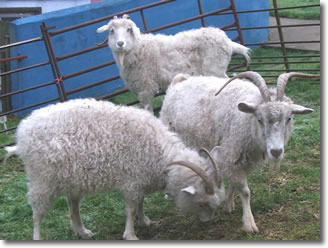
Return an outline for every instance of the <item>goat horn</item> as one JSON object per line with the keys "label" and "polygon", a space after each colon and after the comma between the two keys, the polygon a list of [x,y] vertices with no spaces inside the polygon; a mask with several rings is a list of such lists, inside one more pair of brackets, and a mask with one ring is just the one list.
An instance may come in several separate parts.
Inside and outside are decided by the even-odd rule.
{"label": "goat horn", "polygon": [[262,77],[261,75],[256,72],[252,71],[247,71],[238,74],[227,81],[215,95],[217,95],[232,81],[238,78],[242,79],[243,78],[247,78],[249,79],[258,87],[265,102],[267,102],[271,101],[270,96],[270,94],[265,81]]}
{"label": "goat horn", "polygon": [[212,155],[206,148],[202,147],[201,149],[200,147],[200,151],[202,151],[206,153],[212,162],[214,168],[215,174],[215,178],[216,178],[215,180],[217,184],[217,185],[220,189],[221,185],[221,176],[219,175],[220,169],[213,156]]}
{"label": "goat horn", "polygon": [[209,176],[203,169],[196,165],[192,163],[183,161],[176,161],[171,163],[167,165],[169,166],[178,165],[186,167],[192,170],[204,180],[206,187],[206,189],[207,193],[212,194],[214,194],[214,188],[213,181]]}
{"label": "goat horn", "polygon": [[108,40],[108,36],[102,43],[95,43],[97,47],[98,46],[105,46],[103,45],[107,44]]}
{"label": "goat horn", "polygon": [[288,72],[290,73],[284,73],[279,76],[277,80],[277,101],[282,101],[284,96],[285,88],[288,81],[291,77],[301,78],[310,79],[318,79],[320,78],[320,74],[318,75],[313,74],[309,74],[293,72]]}

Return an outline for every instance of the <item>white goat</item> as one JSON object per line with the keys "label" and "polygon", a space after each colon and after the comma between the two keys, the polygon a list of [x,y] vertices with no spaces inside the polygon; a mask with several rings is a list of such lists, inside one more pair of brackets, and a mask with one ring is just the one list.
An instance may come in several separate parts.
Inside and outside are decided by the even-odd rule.
{"label": "white goat", "polygon": [[80,237],[87,238],[93,235],[82,223],[79,211],[79,201],[85,194],[108,191],[115,188],[119,189],[123,196],[127,217],[125,230],[123,235],[124,239],[136,239],[133,222],[135,213],[137,213],[139,225],[149,225],[150,221],[143,211],[143,199],[145,194],[165,189],[175,200],[177,207],[184,211],[188,211],[198,216],[201,221],[210,221],[214,215],[214,211],[225,198],[224,186],[222,186],[217,165],[212,165],[209,159],[205,160],[197,152],[186,147],[178,137],[167,129],[159,120],[147,111],[131,107],[117,106],[109,102],[103,102],[90,99],[78,99],[46,107],[35,111],[19,124],[17,131],[17,145],[8,149],[11,155],[16,154],[22,158],[28,178],[28,198],[33,210],[34,230],[33,239],[40,239],[40,226],[43,217],[47,212],[58,195],[63,194],[67,196],[73,229]]}
{"label": "white goat", "polygon": [[[284,157],[284,147],[287,143],[293,128],[293,114],[310,114],[313,110],[293,103],[284,93],[285,85],[290,77],[309,78],[319,78],[315,75],[296,73],[281,74],[277,83],[277,92],[268,89],[264,80],[259,74],[250,71],[238,74],[226,83],[231,83],[217,97],[214,93],[220,89],[228,79],[212,77],[190,77],[183,75],[176,76],[167,91],[159,118],[173,130],[178,133],[186,145],[194,148],[203,147],[208,149],[219,146],[213,149],[213,156],[221,167],[223,175],[229,178],[230,182],[225,210],[229,212],[234,211],[234,201],[233,197],[234,189],[238,191],[242,202],[243,210],[243,229],[247,232],[258,232],[250,206],[250,192],[247,181],[247,175],[258,165],[268,161],[279,167],[279,161]],[[246,77],[252,81],[236,79]]]}
{"label": "white goat", "polygon": [[109,31],[108,41],[108,45],[111,49],[116,62],[120,70],[121,77],[125,80],[126,86],[129,90],[137,93],[139,101],[143,104],[144,108],[152,112],[152,102],[155,94],[161,91],[165,91],[175,75],[179,73],[187,73],[191,75],[202,75],[223,77],[227,77],[226,73],[232,54],[235,53],[242,54],[247,61],[247,66],[250,59],[248,55],[249,49],[241,45],[230,40],[224,32],[218,28],[212,27],[203,28],[180,32],[173,36],[169,36],[160,34],[140,34],[140,30],[132,20],[130,20],[128,15],[124,15],[121,20],[116,17],[107,24],[97,29],[97,33]]}

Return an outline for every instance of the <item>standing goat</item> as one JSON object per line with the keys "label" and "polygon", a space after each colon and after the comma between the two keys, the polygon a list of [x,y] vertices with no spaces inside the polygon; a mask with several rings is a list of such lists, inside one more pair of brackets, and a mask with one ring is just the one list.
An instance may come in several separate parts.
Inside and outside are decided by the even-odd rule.
{"label": "standing goat", "polygon": [[[293,128],[293,114],[310,114],[313,110],[293,103],[289,98],[284,95],[284,90],[289,77],[308,78],[319,78],[315,75],[296,73],[281,74],[278,79],[276,92],[268,89],[264,80],[258,73],[249,71],[239,74],[232,78],[226,83],[227,79],[212,77],[189,77],[182,75],[176,76],[167,91],[160,115],[160,119],[173,130],[178,133],[187,146],[196,148],[203,147],[210,149],[216,146],[213,150],[213,155],[222,169],[223,175],[229,178],[230,182],[225,210],[229,212],[234,211],[234,201],[233,197],[234,189],[238,191],[242,202],[243,210],[243,229],[247,232],[258,232],[250,206],[250,192],[247,181],[247,175],[259,165],[267,161],[277,166],[284,155],[284,147],[287,143]],[[221,86],[222,91],[217,97],[215,94]],[[246,77],[252,81],[240,80]]]}
{"label": "standing goat", "polygon": [[223,77],[227,77],[226,73],[232,54],[235,53],[242,54],[247,61],[247,66],[250,59],[248,55],[249,49],[241,45],[230,40],[224,32],[218,28],[211,27],[196,29],[179,33],[173,36],[169,36],[160,34],[141,34],[139,29],[134,22],[130,19],[128,15],[123,15],[122,20],[116,17],[107,24],[97,29],[97,33],[109,31],[108,41],[108,45],[111,49],[116,62],[120,70],[121,77],[125,80],[126,86],[129,90],[137,93],[139,101],[143,104],[144,108],[152,112],[152,102],[155,94],[161,91],[165,91],[175,75],[179,73],[187,73],[191,75],[202,75]]}
{"label": "standing goat", "polygon": [[63,194],[67,196],[73,229],[80,237],[87,238],[93,235],[82,223],[79,211],[80,200],[85,194],[109,191],[115,188],[120,190],[123,196],[127,217],[123,239],[137,239],[134,229],[134,217],[137,213],[139,225],[150,225],[150,220],[144,215],[143,206],[144,195],[164,189],[176,202],[177,207],[184,211],[191,212],[199,217],[201,221],[208,221],[213,218],[215,210],[225,198],[224,187],[221,180],[219,166],[210,164],[215,162],[208,152],[210,159],[206,160],[195,151],[187,148],[177,136],[171,132],[155,117],[147,111],[131,107],[117,106],[109,102],[104,102],[88,99],[78,99],[46,107],[35,111],[27,118],[20,123],[17,130],[17,146],[7,149],[10,155],[17,154],[22,158],[28,178],[28,198],[33,210],[34,231],[33,238],[40,239],[40,227],[42,219],[47,212],[58,195]]}

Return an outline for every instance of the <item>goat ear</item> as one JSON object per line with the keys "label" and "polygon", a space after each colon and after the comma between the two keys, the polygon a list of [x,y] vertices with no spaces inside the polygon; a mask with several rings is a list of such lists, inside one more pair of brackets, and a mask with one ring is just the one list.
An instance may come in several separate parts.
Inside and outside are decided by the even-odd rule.
{"label": "goat ear", "polygon": [[122,18],[125,19],[131,19],[129,15],[128,14],[124,14]]}
{"label": "goat ear", "polygon": [[132,34],[133,34],[135,38],[139,39],[141,34],[140,33],[140,29],[136,26],[132,26]]}
{"label": "goat ear", "polygon": [[97,33],[101,33],[109,30],[108,25],[108,24],[105,25],[97,29]]}
{"label": "goat ear", "polygon": [[254,113],[256,109],[256,106],[252,104],[244,103],[240,103],[238,104],[238,108],[241,112],[248,113]]}
{"label": "goat ear", "polygon": [[183,192],[184,192],[188,193],[192,195],[195,195],[196,191],[197,190],[193,187],[195,186],[189,186],[180,190]]}
{"label": "goat ear", "polygon": [[309,114],[313,112],[313,109],[307,108],[300,105],[294,104],[292,104],[292,114]]}
{"label": "goat ear", "polygon": [[133,34],[135,37],[135,38],[139,38],[141,36],[140,29],[136,26],[132,26]]}
{"label": "goat ear", "polygon": [[118,19],[118,17],[116,16],[114,16],[113,19]]}

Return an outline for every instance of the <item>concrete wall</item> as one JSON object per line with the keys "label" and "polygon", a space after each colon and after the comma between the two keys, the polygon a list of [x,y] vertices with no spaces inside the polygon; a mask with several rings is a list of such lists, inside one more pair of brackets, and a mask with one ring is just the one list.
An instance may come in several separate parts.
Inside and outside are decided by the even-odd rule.
{"label": "concrete wall", "polygon": [[[56,30],[140,6],[151,3],[158,0],[107,0],[107,1],[91,4],[16,20],[11,24],[11,41],[15,42],[41,36],[40,28],[41,22],[46,22],[47,26],[56,26]],[[106,34],[97,34],[96,29],[108,22],[103,22],[51,37],[56,55],[60,56],[94,46],[95,43],[100,43],[106,38]],[[198,15],[198,6],[196,0],[178,0],[171,3],[145,10],[144,12],[148,27],[150,29]],[[59,62],[61,74],[64,75],[104,63],[113,59],[108,47]],[[12,90],[17,90],[52,81],[53,77],[50,66],[45,66],[29,70],[12,75]],[[47,61],[48,59],[43,41],[12,48],[12,56],[18,54],[27,55],[28,59],[12,63],[12,69],[19,68]],[[14,109],[30,105],[56,97],[58,93],[54,85],[13,96],[12,101]],[[73,89],[120,74],[117,67],[113,65],[102,69],[70,79],[64,81],[66,91]],[[112,82],[71,95],[69,99],[77,97],[100,96],[125,86],[123,80]],[[263,26],[268,25],[269,17],[266,11],[253,14],[240,14],[239,18],[242,27],[253,26]],[[237,10],[256,9],[268,8],[269,1],[257,0],[250,1],[235,0]],[[245,43],[266,41],[268,34],[268,30],[254,30],[250,32],[243,32]],[[230,0],[202,0],[203,13],[230,5]],[[232,23],[233,19],[232,15],[209,17],[205,19],[206,26],[222,26]],[[167,34],[174,34],[180,31],[202,26],[200,20],[164,30],[159,32]],[[140,12],[129,14],[143,32],[144,31]],[[227,32],[232,39],[236,36],[236,32]],[[23,110],[24,114],[29,112]]]}

